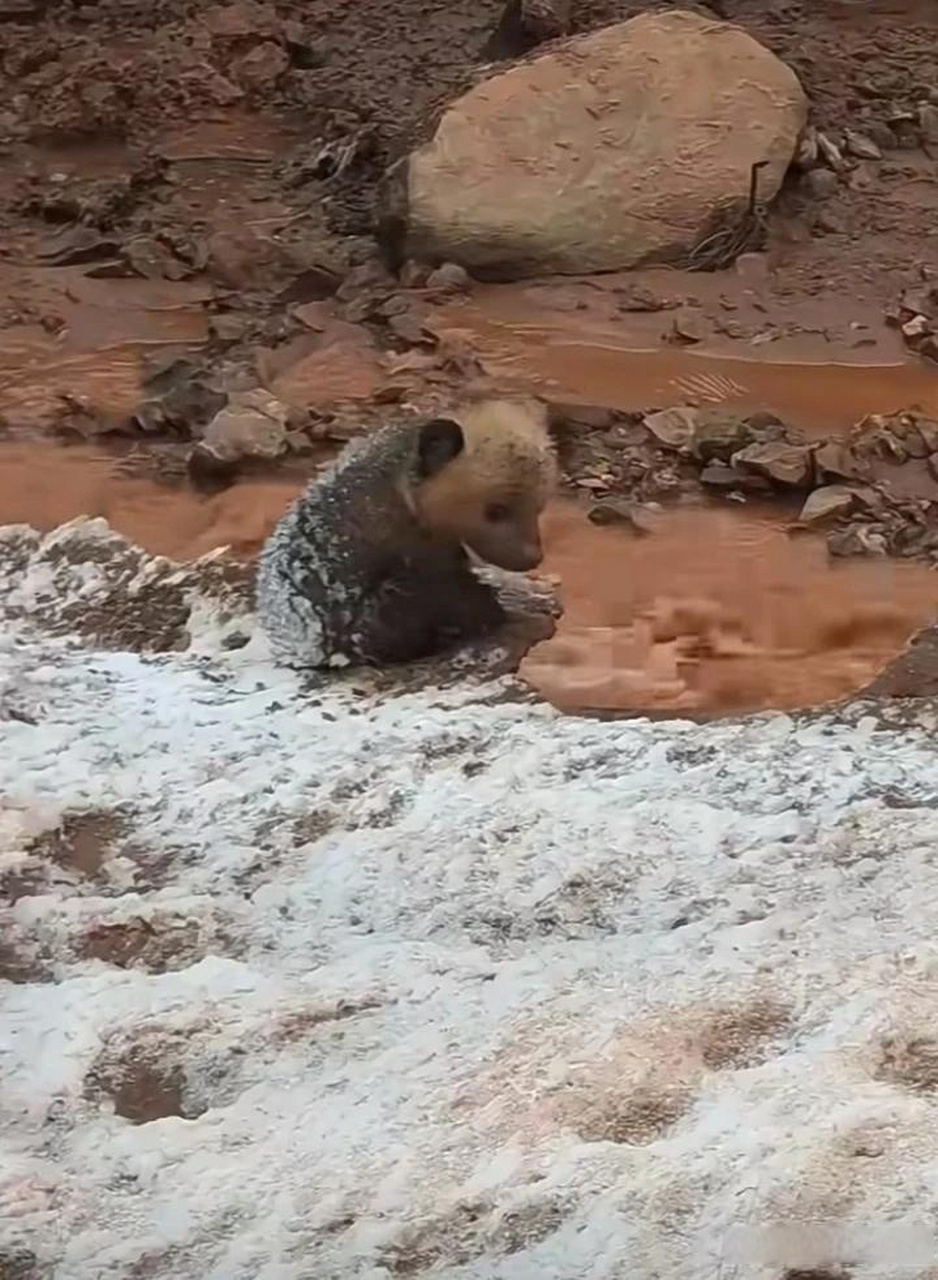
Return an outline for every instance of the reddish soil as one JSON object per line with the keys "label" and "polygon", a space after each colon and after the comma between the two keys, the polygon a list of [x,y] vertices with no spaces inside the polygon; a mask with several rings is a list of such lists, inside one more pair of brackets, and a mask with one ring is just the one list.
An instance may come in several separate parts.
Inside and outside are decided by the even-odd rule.
{"label": "reddish soil", "polygon": [[[938,103],[938,11],[926,0],[721,0],[694,6],[744,26],[796,69],[811,100],[812,124],[838,138],[846,128],[879,139],[881,160],[851,160],[824,201],[793,173],[771,214],[768,250],[720,273],[643,272],[624,277],[480,288],[456,297],[417,274],[388,275],[373,237],[380,178],[388,163],[428,134],[442,105],[488,69],[482,52],[503,8],[501,0],[429,5],[423,0],[260,0],[67,3],[63,0],[0,0],[0,154],[0,448],[5,452],[0,521],[49,525],[80,513],[99,514],[169,555],[196,555],[223,542],[249,556],[324,447],[386,416],[391,406],[435,407],[468,388],[506,384],[629,411],[683,402],[772,411],[811,436],[842,433],[862,414],[911,408],[938,417],[938,368],[908,352],[885,316],[902,293],[938,277],[933,146],[921,112]],[[274,463],[224,474],[197,469],[191,443],[227,398],[260,384],[289,408],[287,452]],[[698,483],[647,446],[611,467],[601,430],[583,437],[595,465],[643,499],[688,496]],[[582,0],[572,7],[578,32],[668,5],[626,0]],[[58,445],[36,443],[51,432],[95,440],[80,474]],[[938,479],[917,460],[918,500],[938,501]],[[580,456],[573,480],[590,487],[590,459]],[[920,621],[918,605],[896,624],[903,636]],[[117,440],[117,463],[102,462]]]}

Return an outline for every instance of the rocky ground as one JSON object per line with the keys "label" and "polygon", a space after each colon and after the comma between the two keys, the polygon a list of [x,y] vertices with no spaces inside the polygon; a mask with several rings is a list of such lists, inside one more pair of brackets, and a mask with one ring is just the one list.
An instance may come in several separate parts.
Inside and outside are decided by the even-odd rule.
{"label": "rocky ground", "polygon": [[[150,445],[157,470],[190,470],[197,482],[223,487],[246,455],[268,467],[380,419],[396,404],[428,408],[492,378],[473,346],[441,334],[437,312],[474,286],[459,271],[409,267],[397,278],[375,257],[374,214],[385,167],[426,136],[448,98],[492,71],[499,3],[430,7],[412,0],[374,7],[252,2],[69,5],[16,0],[3,10],[0,212],[0,318],[6,339],[0,361],[0,419],[8,432],[128,433]],[[656,340],[679,348],[715,340],[731,355],[769,354],[790,340],[807,342],[812,360],[881,354],[883,324],[922,357],[929,359],[932,317],[933,114],[938,111],[937,19],[926,4],[801,4],[723,0],[712,12],[739,23],[795,68],[810,98],[811,121],[799,161],[769,217],[767,253],[715,278],[676,273]],[[890,534],[875,511],[876,541],[856,531],[838,549],[901,549],[930,541],[902,492]],[[658,6],[621,2],[572,5],[569,30],[586,31]],[[617,297],[624,327],[660,303],[636,286]],[[645,473],[658,465],[653,442],[648,442]],[[914,408],[917,388],[890,409]]]}

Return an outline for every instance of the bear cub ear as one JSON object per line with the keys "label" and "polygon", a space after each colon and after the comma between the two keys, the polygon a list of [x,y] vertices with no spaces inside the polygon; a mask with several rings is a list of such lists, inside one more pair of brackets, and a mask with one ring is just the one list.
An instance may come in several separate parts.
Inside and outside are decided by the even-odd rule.
{"label": "bear cub ear", "polygon": [[464,450],[465,440],[461,426],[454,420],[440,417],[429,420],[420,427],[418,450],[420,473],[423,478],[428,478],[436,474],[457,457]]}

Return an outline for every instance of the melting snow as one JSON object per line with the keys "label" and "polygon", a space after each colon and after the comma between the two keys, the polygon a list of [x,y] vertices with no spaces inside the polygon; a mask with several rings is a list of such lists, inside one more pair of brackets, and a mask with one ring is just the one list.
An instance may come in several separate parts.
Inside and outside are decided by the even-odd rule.
{"label": "melting snow", "polygon": [[0,688],[15,717],[0,721],[0,884],[13,904],[2,910],[0,1016],[0,1255],[66,1280],[108,1276],[283,1280],[430,1275],[462,1280],[746,1280],[844,1264],[853,1278],[937,1275],[938,1148],[938,755],[928,727],[885,728],[873,717],[763,718],[713,724],[583,721],[492,697],[492,685],[382,697],[341,682],[305,692],[296,676],[274,669],[253,642],[239,651],[211,645],[211,609],[199,604],[199,645],[157,656],[78,647],[27,616],[10,620],[0,650]]}

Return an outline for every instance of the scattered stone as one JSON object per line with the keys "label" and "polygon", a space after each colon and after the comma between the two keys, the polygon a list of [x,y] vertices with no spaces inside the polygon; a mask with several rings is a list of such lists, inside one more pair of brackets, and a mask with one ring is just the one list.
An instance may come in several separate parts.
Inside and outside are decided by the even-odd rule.
{"label": "scattered stone", "polygon": [[234,394],[227,405],[214,417],[205,430],[202,441],[203,446],[221,460],[230,462],[245,458],[274,459],[286,452],[288,408],[264,389],[259,388]]}
{"label": "scattered stone", "polygon": [[48,266],[63,266],[97,262],[115,257],[120,251],[120,243],[114,236],[106,235],[89,226],[77,225],[63,229],[47,238],[38,251],[38,257]]}
{"label": "scattered stone", "polygon": [[896,135],[888,124],[880,121],[869,121],[865,126],[868,137],[883,151],[895,149],[897,144]]}
{"label": "scattered stone", "polygon": [[927,454],[938,453],[938,421],[920,417],[915,420],[916,428],[925,446]]}
{"label": "scattered stone", "polygon": [[399,273],[399,280],[402,287],[408,289],[418,289],[426,286],[430,273],[430,268],[425,264],[413,260],[409,260],[403,264]]}
{"label": "scattered stone", "polygon": [[846,514],[854,508],[856,501],[853,491],[845,486],[832,485],[819,488],[810,494],[804,504],[799,517],[799,523],[805,525],[814,525],[839,516]]}
{"label": "scattered stone", "polygon": [[816,472],[819,478],[855,479],[864,477],[867,471],[851,450],[838,441],[827,441],[814,450],[814,461]]}
{"label": "scattered stone", "polygon": [[929,103],[918,107],[918,123],[924,142],[930,146],[938,145],[938,106]]}
{"label": "scattered stone", "polygon": [[900,298],[900,305],[902,310],[914,316],[918,315],[929,316],[935,308],[934,289],[926,283],[925,285],[905,290]]}
{"label": "scattered stone", "polygon": [[847,230],[847,224],[842,214],[830,210],[819,209],[813,221],[813,229],[822,234],[845,234]]}
{"label": "scattered stone", "polygon": [[426,281],[426,287],[430,290],[447,294],[454,294],[468,291],[471,287],[471,278],[465,268],[454,262],[446,262],[431,272]]}
{"label": "scattered stone", "polygon": [[288,54],[280,45],[269,40],[257,45],[235,63],[233,70],[237,82],[245,88],[251,90],[258,90],[275,83],[290,68],[290,60]]}
{"label": "scattered stone", "polygon": [[[623,269],[659,256],[691,251],[718,208],[748,200],[753,162],[768,162],[760,171],[759,198],[769,203],[779,189],[805,122],[807,105],[803,91],[791,69],[739,28],[680,10],[648,13],[600,29],[479,83],[446,110],[431,141],[411,155],[402,172],[406,190],[405,250],[409,257],[458,260],[475,273],[499,278]],[[636,135],[635,119],[646,122]],[[589,182],[581,178],[588,161]]]}
{"label": "scattered stone", "polygon": [[122,254],[124,259],[133,272],[144,278],[151,279],[181,280],[193,274],[192,268],[181,262],[169,248],[153,237],[141,235],[129,239],[123,247]]}
{"label": "scattered stone", "polygon": [[569,426],[583,428],[595,431],[606,431],[614,426],[616,419],[616,411],[607,407],[577,404],[564,402],[552,402],[548,408],[550,425],[552,429]]}
{"label": "scattered stone", "polygon": [[840,148],[826,134],[818,132],[818,146],[820,159],[831,169],[838,173],[843,171],[846,166]]}
{"label": "scattered stone", "polygon": [[338,276],[329,268],[318,266],[310,266],[301,271],[278,295],[278,300],[284,304],[320,302],[335,295],[340,283]]}
{"label": "scattered stone", "polygon": [[662,298],[649,288],[641,285],[634,284],[615,290],[618,310],[627,313],[653,313],[668,309],[675,305],[672,301]]}
{"label": "scattered stone", "polygon": [[659,442],[670,448],[682,451],[689,450],[699,415],[695,409],[687,407],[676,407],[643,416],[643,425]]}
{"label": "scattered stone", "polygon": [[901,328],[904,336],[911,341],[927,336],[931,331],[931,323],[925,315],[919,314],[902,324]]}
{"label": "scattered stone", "polygon": [[721,462],[711,462],[704,467],[700,474],[700,479],[703,484],[716,488],[725,489],[735,489],[740,487],[740,475],[733,467]]}
{"label": "scattered stone", "polygon": [[876,143],[866,135],[847,129],[845,133],[845,148],[849,154],[861,160],[882,160],[882,152]]}
{"label": "scattered stone", "polygon": [[243,339],[250,328],[250,321],[248,317],[235,313],[228,312],[218,314],[212,317],[209,326],[210,336],[214,341],[225,344],[233,344]]}
{"label": "scattered stone", "polygon": [[519,57],[539,44],[565,35],[569,29],[572,0],[507,0],[497,25],[482,51],[483,58],[495,61]]}
{"label": "scattered stone", "polygon": [[753,433],[748,423],[743,418],[711,412],[695,426],[691,447],[694,454],[701,462],[706,463],[714,460],[726,463],[739,451],[753,442]]}
{"label": "scattered stone", "polygon": [[840,184],[837,175],[829,170],[817,168],[803,175],[801,182],[802,188],[815,200],[825,200],[831,198],[838,191]]}
{"label": "scattered stone", "polygon": [[372,258],[350,269],[336,291],[336,296],[339,301],[349,301],[366,291],[381,291],[386,296],[396,288],[396,282],[382,262],[376,258]]}
{"label": "scattered stone", "polygon": [[670,329],[665,340],[671,343],[681,345],[688,345],[698,343],[706,337],[706,328],[703,318],[698,314],[683,307],[673,318]]}
{"label": "scattered stone", "polygon": [[741,469],[750,470],[780,485],[801,489],[810,483],[812,474],[812,454],[809,447],[780,442],[750,444],[732,457],[733,465]]}
{"label": "scattered stone", "polygon": [[881,557],[888,553],[887,543],[884,535],[870,526],[852,524],[845,528],[836,530],[829,535],[827,541],[829,551],[833,556],[846,557],[858,555],[873,555]]}
{"label": "scattered stone", "polygon": [[222,458],[198,442],[190,451],[187,460],[187,467],[190,479],[196,488],[214,491],[225,488],[233,484],[237,478],[239,467],[238,460]]}
{"label": "scattered stone", "polygon": [[795,167],[804,171],[810,170],[817,164],[819,155],[817,132],[813,126],[808,126],[802,134],[797,147],[793,163]]}
{"label": "scattered stone", "polygon": [[646,508],[616,496],[599,500],[588,509],[588,517],[592,523],[603,526],[615,524],[628,526],[637,534],[644,536],[653,533],[656,525],[653,516]]}

